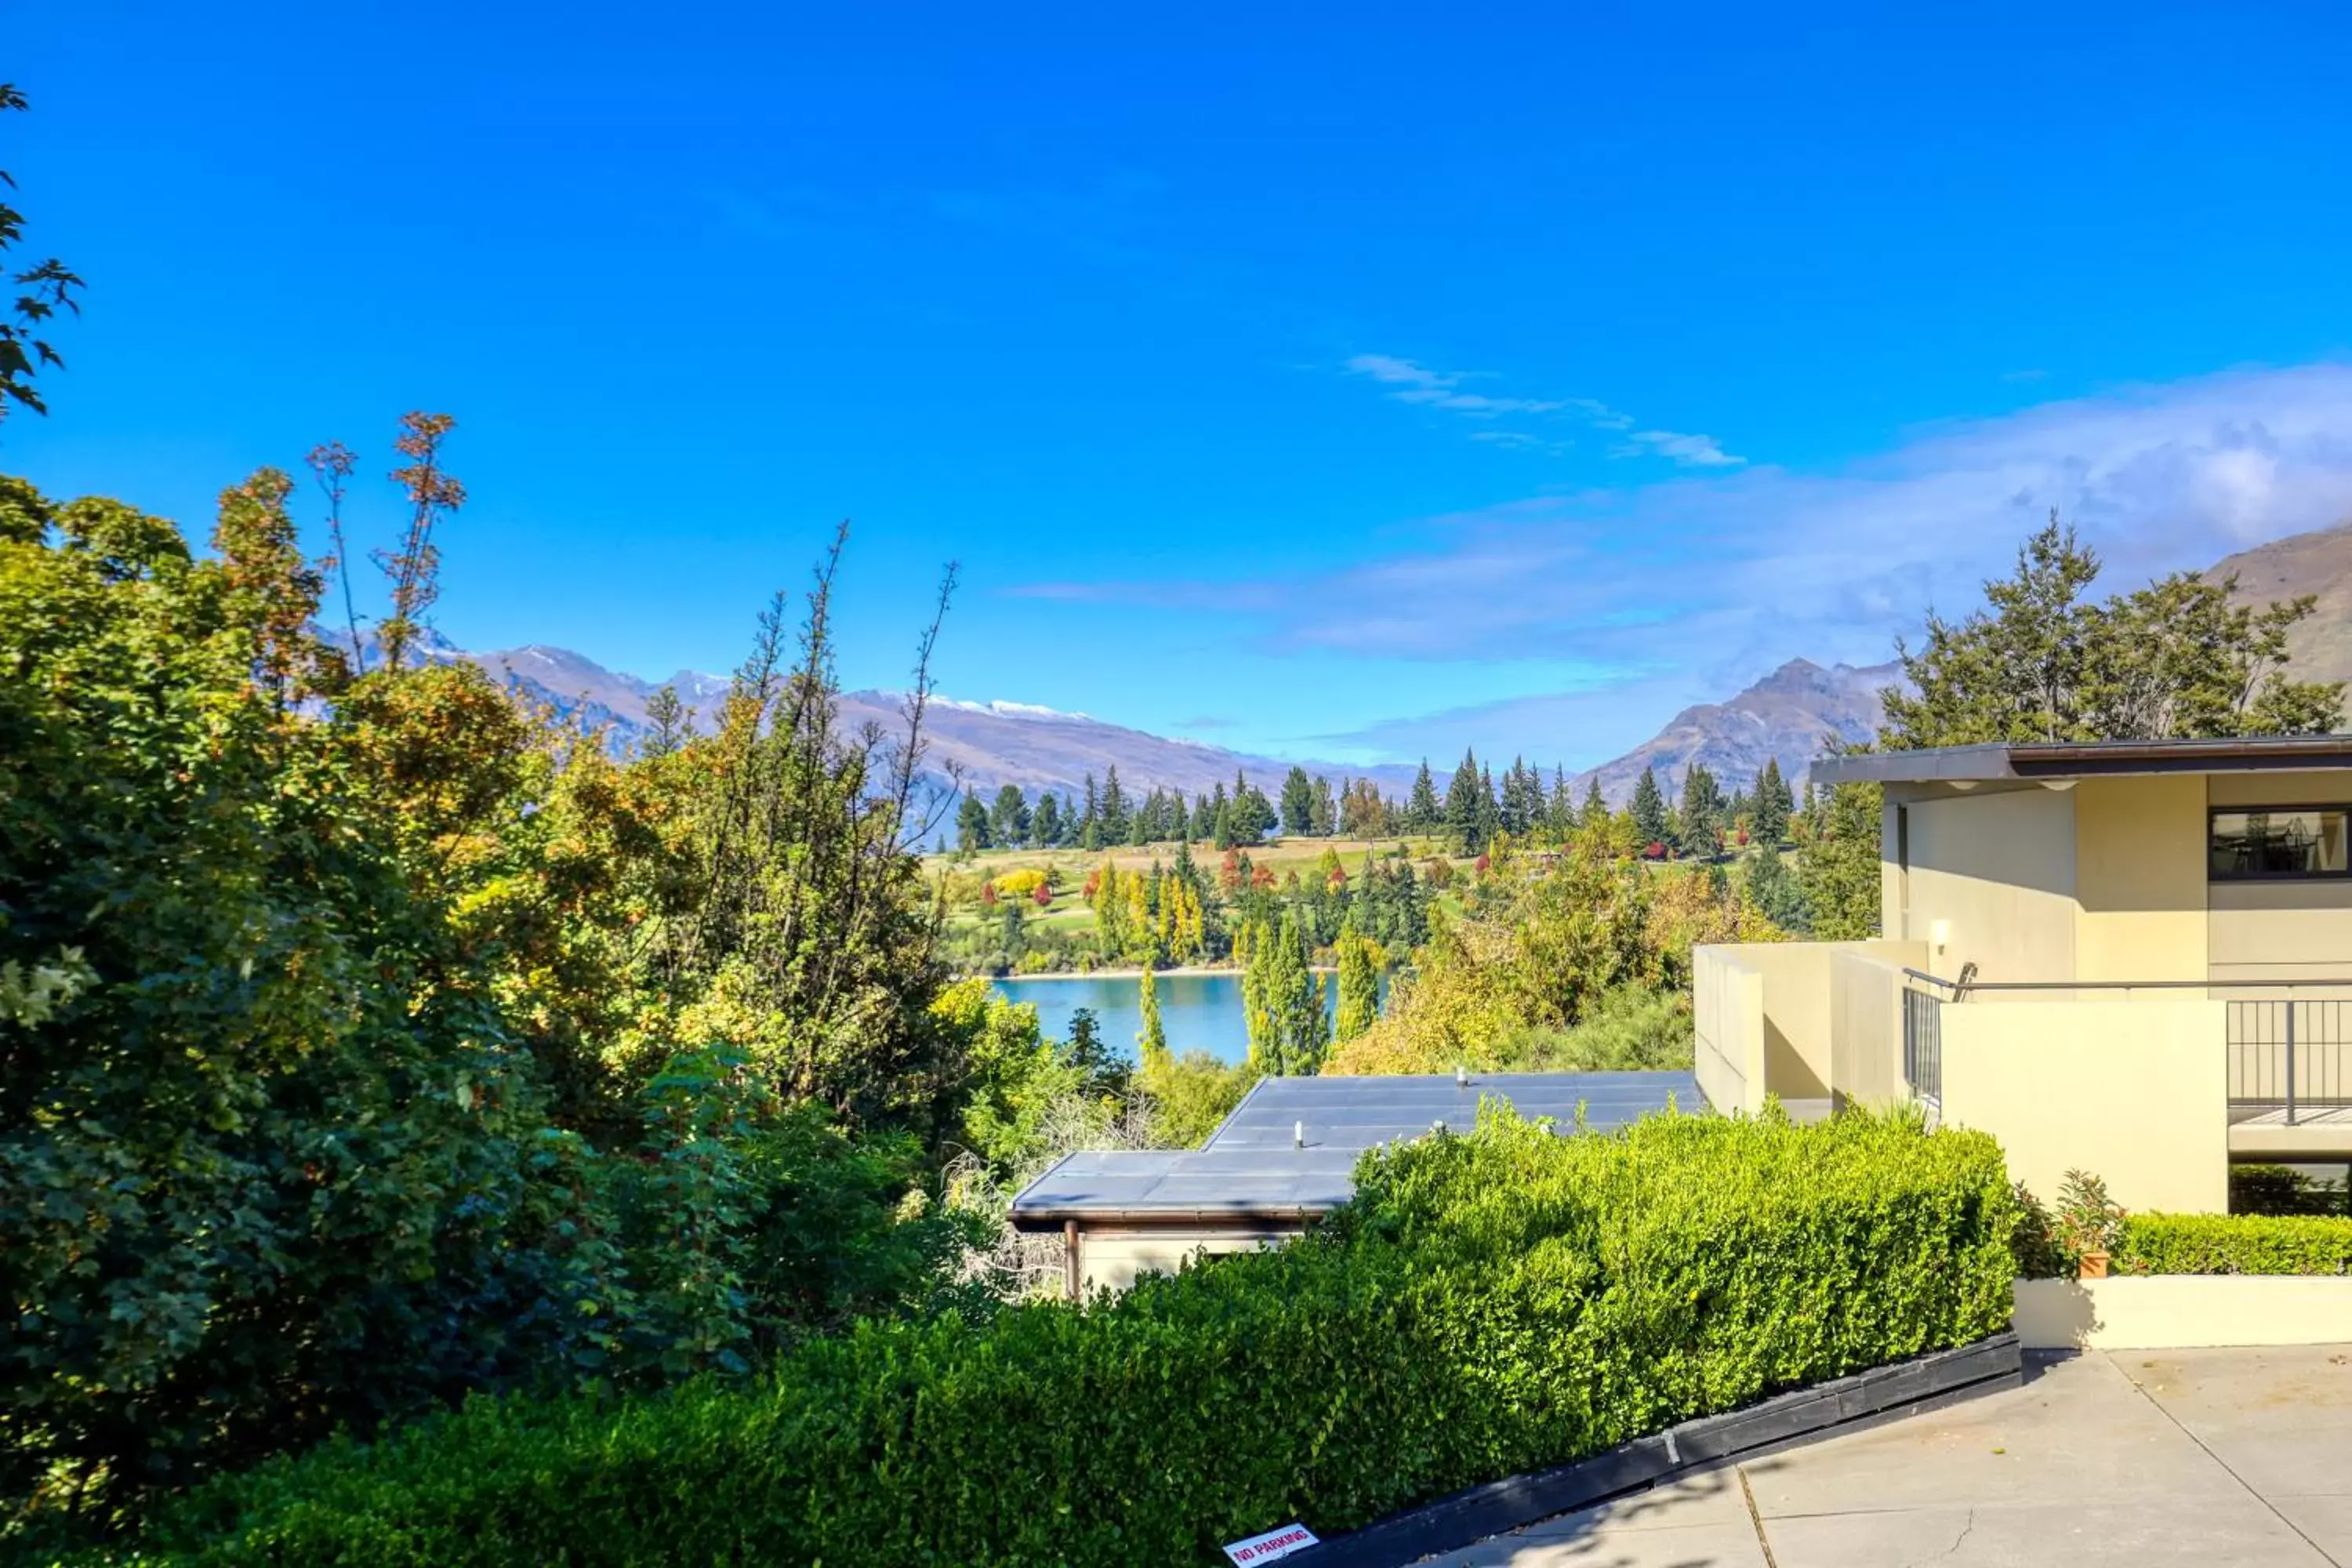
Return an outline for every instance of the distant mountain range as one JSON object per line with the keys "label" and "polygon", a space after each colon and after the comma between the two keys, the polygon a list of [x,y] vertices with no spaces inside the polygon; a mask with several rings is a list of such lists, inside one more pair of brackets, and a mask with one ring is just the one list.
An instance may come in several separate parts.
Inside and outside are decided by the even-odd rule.
{"label": "distant mountain range", "polygon": [[1675,716],[1655,736],[1623,755],[1579,775],[1574,786],[1580,795],[1589,781],[1598,779],[1604,797],[1618,805],[1630,799],[1643,770],[1652,768],[1670,795],[1693,763],[1702,764],[1728,789],[1748,783],[1759,773],[1768,759],[1777,759],[1783,775],[1800,784],[1830,736],[1852,742],[1874,734],[1881,717],[1880,691],[1902,679],[1899,662],[1860,668],[1839,664],[1825,668],[1802,658],[1790,661],[1724,702],[1689,707]]}
{"label": "distant mountain range", "polygon": [[2309,594],[2316,596],[2315,612],[2288,632],[2291,671],[2300,679],[2352,682],[2352,521],[2332,528],[2292,536],[2225,558],[2204,574],[2217,581],[2234,573],[2238,577],[2238,600],[2258,605]]}
{"label": "distant mountain range", "polygon": [[[1078,714],[1011,701],[979,702],[935,697],[924,720],[930,764],[940,780],[952,765],[970,786],[987,795],[1012,783],[1032,797],[1049,790],[1079,796],[1089,773],[1099,782],[1116,766],[1124,791],[1175,787],[1193,796],[1242,775],[1273,796],[1293,764],[1333,779],[1370,777],[1388,795],[1408,791],[1417,772],[1414,766],[1352,764],[1255,755],[1186,740],[1166,738]],[[416,651],[425,661],[474,663],[516,694],[605,730],[623,746],[647,733],[646,702],[666,684],[707,723],[730,689],[730,678],[685,669],[659,682],[612,670],[572,650],[541,645],[483,652],[464,650],[428,632]],[[839,704],[844,723],[852,729],[871,721],[891,729],[902,721],[900,695],[859,689],[844,694]]]}
{"label": "distant mountain range", "polygon": [[[951,763],[968,785],[987,795],[1010,783],[1032,796],[1049,790],[1078,795],[1089,773],[1099,781],[1116,765],[1129,792],[1173,787],[1193,796],[1241,774],[1273,795],[1293,763],[1333,779],[1370,776],[1386,795],[1402,796],[1417,771],[1406,764],[1360,765],[1263,756],[1152,734],[1075,713],[1007,701],[981,703],[938,699],[926,718],[933,763],[942,780]],[[1623,804],[1646,767],[1672,792],[1693,763],[1703,763],[1729,787],[1747,783],[1773,757],[1792,782],[1801,782],[1827,739],[1864,740],[1880,721],[1880,691],[1901,679],[1899,664],[1827,667],[1801,658],[1788,662],[1727,700],[1686,708],[1642,746],[1573,777],[1578,795],[1594,779],[1612,803]],[[538,645],[488,652],[466,652],[428,633],[418,655],[432,661],[470,660],[518,693],[607,729],[624,745],[646,732],[646,703],[664,684],[707,717],[725,697],[729,678],[686,669],[660,682],[611,670],[572,650]],[[2352,523],[2267,543],[2218,563],[2206,575],[2239,574],[2239,597],[2254,604],[2314,593],[2318,609],[2289,637],[2294,673],[2305,679],[2352,680]],[[845,721],[897,723],[900,699],[890,693],[860,689],[841,699]],[[1442,793],[1454,759],[1431,759]]]}

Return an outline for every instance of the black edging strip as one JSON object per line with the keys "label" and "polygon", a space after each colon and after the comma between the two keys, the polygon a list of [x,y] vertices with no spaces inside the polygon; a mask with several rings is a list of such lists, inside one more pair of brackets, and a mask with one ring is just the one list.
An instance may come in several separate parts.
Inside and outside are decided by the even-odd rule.
{"label": "black edging strip", "polygon": [[2007,1331],[1987,1339],[1784,1394],[1725,1415],[1699,1418],[1580,1461],[1468,1489],[1293,1554],[1285,1561],[1303,1568],[1397,1568],[1438,1552],[1465,1549],[1489,1536],[1650,1488],[1685,1472],[1730,1460],[1743,1460],[1817,1438],[1840,1435],[2021,1384],[2023,1362],[2016,1334]]}

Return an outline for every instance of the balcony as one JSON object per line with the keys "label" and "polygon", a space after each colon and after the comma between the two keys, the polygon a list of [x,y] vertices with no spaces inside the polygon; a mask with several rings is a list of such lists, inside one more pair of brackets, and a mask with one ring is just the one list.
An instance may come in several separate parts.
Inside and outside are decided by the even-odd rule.
{"label": "balcony", "polygon": [[1878,942],[1702,947],[1694,961],[1697,1078],[1717,1109],[1757,1110],[1769,1094],[1806,1117],[1842,1104],[1919,1103],[1936,1121],[1985,1130],[2001,1140],[2014,1174],[2046,1198],[2070,1167],[2098,1171],[2126,1206],[2192,1212],[2224,1211],[2231,1160],[2352,1160],[2352,976],[2250,984],[2194,981],[1985,982],[1929,973],[1925,942]]}

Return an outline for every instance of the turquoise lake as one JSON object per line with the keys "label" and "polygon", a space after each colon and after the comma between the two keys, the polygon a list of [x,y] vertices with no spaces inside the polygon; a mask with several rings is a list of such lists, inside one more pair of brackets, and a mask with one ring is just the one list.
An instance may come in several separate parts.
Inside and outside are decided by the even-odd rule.
{"label": "turquoise lake", "polygon": [[[1050,1038],[1066,1038],[1071,1015],[1081,1006],[1094,1010],[1102,1040],[1132,1059],[1136,1053],[1136,1037],[1141,1026],[1139,976],[1010,977],[992,982],[997,991],[1009,999],[1036,1005],[1043,1033]],[[1154,977],[1164,1031],[1172,1052],[1204,1049],[1228,1062],[1241,1061],[1248,1051],[1238,972],[1194,974],[1160,974]]]}

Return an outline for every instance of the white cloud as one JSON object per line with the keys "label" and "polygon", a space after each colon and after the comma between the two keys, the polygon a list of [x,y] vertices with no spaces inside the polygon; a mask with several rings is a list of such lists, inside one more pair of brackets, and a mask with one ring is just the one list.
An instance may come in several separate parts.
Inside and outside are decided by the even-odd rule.
{"label": "white cloud", "polygon": [[1384,384],[1432,389],[1453,385],[1459,378],[1433,371],[1405,359],[1377,353],[1353,355],[1346,363],[1349,370]]}
{"label": "white cloud", "polygon": [[1668,458],[1684,467],[1735,467],[1743,464],[1746,459],[1725,452],[1713,437],[1660,430],[1634,431],[1620,451],[1631,456],[1645,451]]}
{"label": "white cloud", "polygon": [[2201,568],[2252,544],[2352,520],[2352,363],[2296,368],[2232,372],[1916,430],[1887,451],[1823,474],[1709,463],[1697,445],[1682,453],[1693,472],[1654,484],[1528,500],[1424,521],[1415,548],[1292,579],[1192,584],[1063,585],[1062,595],[1236,611],[1276,650],[1484,663],[1565,659],[1614,675],[1544,709],[1547,726],[1598,725],[1607,735],[1538,749],[1545,754],[1607,753],[1643,738],[1676,705],[1726,696],[1791,656],[1865,664],[1888,658],[1897,636],[1915,636],[1928,607],[1961,614],[1979,602],[1981,582],[2010,570],[2019,542],[2055,506],[2107,563],[2102,590],[2136,585],[2169,570]]}
{"label": "white cloud", "polygon": [[[1594,398],[1533,398],[1494,395],[1462,390],[1463,382],[1485,377],[1488,373],[1441,371],[1399,356],[1366,353],[1345,361],[1346,370],[1392,389],[1386,395],[1397,401],[1487,420],[1507,416],[1556,416],[1601,430],[1625,434],[1610,454],[1618,457],[1658,456],[1685,467],[1727,467],[1742,465],[1746,459],[1725,452],[1715,437],[1662,430],[1635,430],[1633,418]],[[1477,431],[1472,437],[1506,446],[1558,452],[1567,444],[1522,431],[1503,432]]]}

